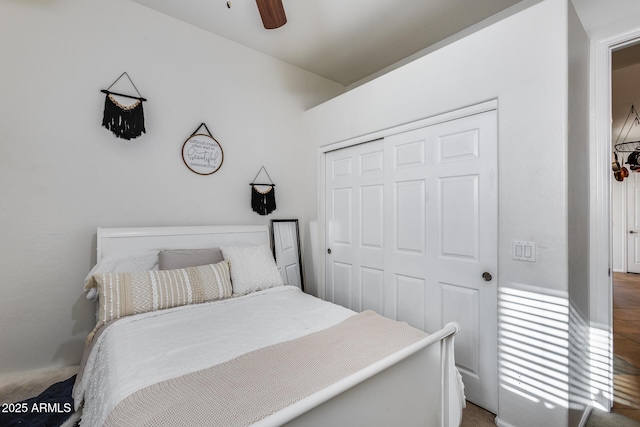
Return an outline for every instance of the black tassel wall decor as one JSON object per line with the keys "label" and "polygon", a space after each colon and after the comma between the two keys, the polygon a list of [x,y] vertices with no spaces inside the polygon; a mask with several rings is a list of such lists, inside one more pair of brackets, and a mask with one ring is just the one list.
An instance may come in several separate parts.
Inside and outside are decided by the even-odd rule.
{"label": "black tassel wall decor", "polygon": [[[260,215],[268,215],[276,209],[275,190],[275,186],[264,166],[262,166],[251,185],[251,204],[252,210]],[[255,182],[258,177],[263,170],[271,183],[259,183]]]}
{"label": "black tassel wall decor", "polygon": [[106,94],[105,103],[102,125],[113,133],[117,137],[128,140],[138,137],[143,133],[145,133],[144,114],[142,100],[138,99],[133,105],[126,106],[118,102],[111,94]]}
{"label": "black tassel wall decor", "polygon": [[267,185],[267,189],[263,190],[258,189],[259,185],[252,185],[251,198],[251,204],[253,211],[261,215],[268,215],[276,209],[275,190],[275,185]]}
{"label": "black tassel wall decor", "polygon": [[[108,129],[117,137],[128,140],[135,138],[146,132],[144,121],[143,101],[147,101],[140,94],[133,82],[126,72],[123,72],[109,88],[100,91],[106,94],[102,126]],[[139,96],[135,96],[112,92],[109,90],[125,75]],[[134,99],[134,103],[130,105],[124,105],[117,100],[113,95]]]}

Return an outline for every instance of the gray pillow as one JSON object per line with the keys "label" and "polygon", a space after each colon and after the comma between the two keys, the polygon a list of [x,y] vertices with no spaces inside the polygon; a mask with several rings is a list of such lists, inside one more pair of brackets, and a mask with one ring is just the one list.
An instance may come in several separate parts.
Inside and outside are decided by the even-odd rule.
{"label": "gray pillow", "polygon": [[215,264],[224,260],[222,253],[220,248],[207,248],[203,249],[185,249],[163,250],[159,252],[158,256],[159,270],[168,270],[192,267],[211,264]]}

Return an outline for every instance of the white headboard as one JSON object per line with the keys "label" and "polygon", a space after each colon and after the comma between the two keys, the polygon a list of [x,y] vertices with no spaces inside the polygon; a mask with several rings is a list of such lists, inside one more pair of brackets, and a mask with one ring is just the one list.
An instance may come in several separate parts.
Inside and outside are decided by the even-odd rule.
{"label": "white headboard", "polygon": [[231,225],[227,226],[193,226],[159,227],[105,228],[97,228],[97,262],[111,253],[161,249],[192,249],[218,247],[222,245],[237,244],[267,244],[270,248],[270,237],[267,225]]}

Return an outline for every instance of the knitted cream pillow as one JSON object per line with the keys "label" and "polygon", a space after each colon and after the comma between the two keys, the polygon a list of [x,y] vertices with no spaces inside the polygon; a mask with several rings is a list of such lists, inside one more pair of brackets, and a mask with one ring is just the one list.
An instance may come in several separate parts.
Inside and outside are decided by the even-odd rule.
{"label": "knitted cream pillow", "polygon": [[284,285],[284,281],[277,268],[271,250],[265,245],[259,245],[255,246],[224,246],[220,248],[225,259],[230,261],[231,269],[231,277],[234,295],[244,295],[253,292],[277,286]]}

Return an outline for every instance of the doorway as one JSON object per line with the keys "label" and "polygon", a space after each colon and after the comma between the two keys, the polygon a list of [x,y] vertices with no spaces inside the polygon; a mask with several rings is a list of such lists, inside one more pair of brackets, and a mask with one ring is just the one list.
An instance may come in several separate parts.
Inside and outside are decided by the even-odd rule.
{"label": "doorway", "polygon": [[613,162],[618,159],[620,166],[630,173],[627,177],[614,174],[611,189],[612,241],[612,257],[614,271],[611,290],[612,294],[613,364],[613,400],[612,411],[640,421],[640,326],[640,252],[640,168],[636,164],[637,157],[640,152],[640,119],[635,107],[640,104],[640,87],[637,83],[640,72],[640,40],[626,42],[622,47],[611,49],[611,138],[613,149]]}
{"label": "doorway", "polygon": [[637,164],[640,151],[640,116],[637,112],[637,106],[640,107],[640,86],[638,80],[640,73],[640,41],[611,51],[611,135],[613,155],[612,168],[619,164],[624,174],[615,173],[611,188],[613,233],[612,242],[613,270],[619,272],[640,273],[640,168]]}
{"label": "doorway", "polygon": [[590,168],[594,171],[590,174],[591,196],[590,221],[591,225],[590,240],[590,296],[591,380],[594,392],[591,399],[595,407],[608,411],[612,408],[614,398],[613,377],[613,271],[615,267],[613,263],[613,240],[614,236],[612,210],[612,164],[613,156],[611,84],[612,80],[611,58],[614,51],[636,44],[640,39],[640,28],[597,40],[593,45],[591,73],[593,77],[592,98],[591,102],[594,120],[592,128]]}

